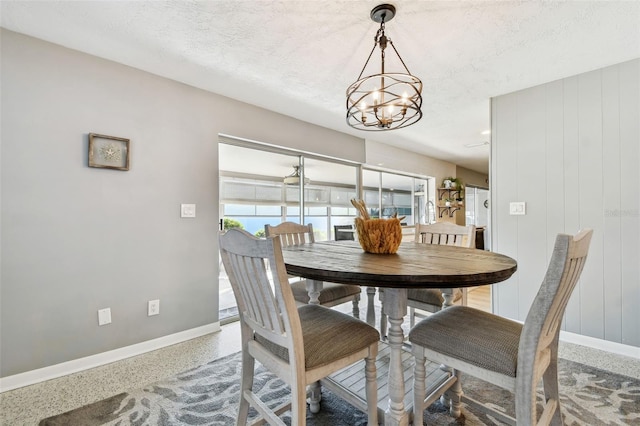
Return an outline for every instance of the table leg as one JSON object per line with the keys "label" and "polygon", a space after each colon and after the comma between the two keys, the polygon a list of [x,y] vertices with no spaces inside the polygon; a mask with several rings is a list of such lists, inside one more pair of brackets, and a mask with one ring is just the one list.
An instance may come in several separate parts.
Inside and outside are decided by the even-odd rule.
{"label": "table leg", "polygon": [[384,300],[383,309],[388,318],[389,325],[388,336],[388,342],[390,347],[389,374],[388,382],[389,392],[389,407],[385,414],[385,425],[390,426],[408,426],[409,422],[409,413],[406,411],[404,403],[405,392],[402,362],[402,348],[404,340],[404,335],[401,326],[407,311],[407,289],[393,288],[386,288],[384,292]]}
{"label": "table leg", "polygon": [[376,289],[375,287],[366,287],[367,299],[367,305],[366,322],[371,326],[375,327],[375,313],[374,300]]}
{"label": "table leg", "polygon": [[454,305],[454,289],[447,288],[443,288],[445,289],[442,289],[442,295],[444,299],[443,304],[443,309]]}
{"label": "table leg", "polygon": [[319,296],[321,291],[323,287],[323,282],[314,280],[306,279],[306,288],[308,292],[310,299],[309,304],[320,304],[319,300]]}

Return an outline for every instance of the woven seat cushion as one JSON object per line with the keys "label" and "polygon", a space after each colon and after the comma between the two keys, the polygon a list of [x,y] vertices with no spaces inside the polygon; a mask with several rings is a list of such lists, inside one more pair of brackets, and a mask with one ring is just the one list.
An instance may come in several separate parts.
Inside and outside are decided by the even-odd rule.
{"label": "woven seat cushion", "polygon": [[[319,301],[321,305],[336,300],[351,296],[359,295],[361,291],[360,287],[355,285],[340,284],[327,282],[324,282],[322,291],[320,292]],[[306,281],[304,280],[292,283],[291,286],[294,297],[297,302],[308,304],[310,299],[306,287]]]}
{"label": "woven seat cushion", "polygon": [[[342,313],[319,305],[304,305],[298,308],[302,329],[305,358],[305,369],[308,370],[328,364],[359,351],[379,341],[380,336],[378,331],[364,322]],[[288,350],[265,339],[256,335],[256,340],[266,347],[277,356],[288,362]]]}
{"label": "woven seat cushion", "polygon": [[[431,305],[442,306],[444,299],[442,295],[442,291],[439,289],[433,289],[413,288],[408,290],[408,300],[412,300]],[[462,290],[455,288],[453,301],[456,302],[462,298]]]}
{"label": "woven seat cushion", "polygon": [[467,362],[476,366],[513,377],[516,375],[519,340],[522,328],[521,324],[502,317],[472,308],[461,306],[453,306],[435,313],[419,323],[409,332],[409,339],[412,343]]}

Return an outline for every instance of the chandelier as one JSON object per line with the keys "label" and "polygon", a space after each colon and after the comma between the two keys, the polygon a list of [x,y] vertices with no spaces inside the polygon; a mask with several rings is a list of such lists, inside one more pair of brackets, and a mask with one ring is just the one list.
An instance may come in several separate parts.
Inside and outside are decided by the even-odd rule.
{"label": "chandelier", "polygon": [[[370,16],[373,21],[381,24],[375,36],[373,48],[356,82],[350,85],[347,90],[347,124],[357,129],[371,131],[399,129],[414,124],[422,118],[421,103],[422,83],[420,79],[412,75],[409,71],[392,42],[385,34],[385,23],[390,21],[395,15],[395,6],[388,4],[377,5],[371,12]],[[385,72],[385,50],[388,44],[392,47],[405,72]],[[380,48],[381,62],[381,73],[362,77],[377,46]]]}

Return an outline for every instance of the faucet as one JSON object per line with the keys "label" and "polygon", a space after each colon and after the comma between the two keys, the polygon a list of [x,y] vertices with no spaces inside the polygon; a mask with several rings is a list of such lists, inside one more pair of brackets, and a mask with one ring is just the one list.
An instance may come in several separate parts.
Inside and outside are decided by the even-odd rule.
{"label": "faucet", "polygon": [[[435,206],[433,202],[434,201],[428,200],[425,206],[425,207],[426,212],[425,223],[430,224],[434,222],[435,222]],[[433,220],[431,219],[432,215],[433,213]]]}

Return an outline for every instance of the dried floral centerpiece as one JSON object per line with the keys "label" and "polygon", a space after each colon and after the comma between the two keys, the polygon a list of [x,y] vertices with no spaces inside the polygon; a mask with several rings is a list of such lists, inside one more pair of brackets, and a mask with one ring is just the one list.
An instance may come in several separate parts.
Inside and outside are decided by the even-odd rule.
{"label": "dried floral centerpiece", "polygon": [[352,199],[351,204],[360,212],[360,217],[355,217],[355,225],[359,242],[364,251],[371,253],[396,253],[401,242],[402,238],[402,231],[400,221],[402,218],[393,217],[388,219],[371,219],[369,215],[364,201],[360,200]]}

